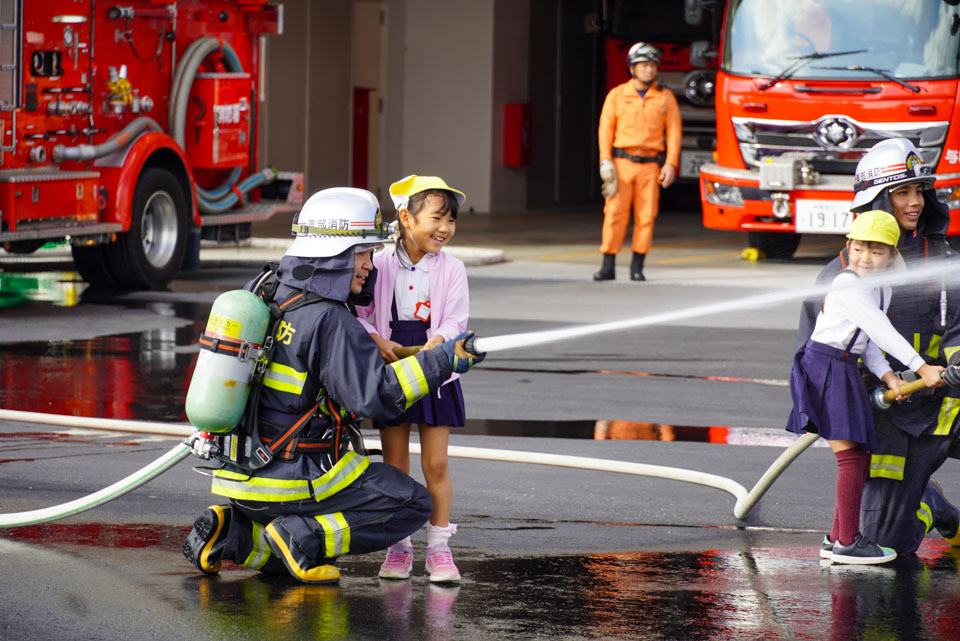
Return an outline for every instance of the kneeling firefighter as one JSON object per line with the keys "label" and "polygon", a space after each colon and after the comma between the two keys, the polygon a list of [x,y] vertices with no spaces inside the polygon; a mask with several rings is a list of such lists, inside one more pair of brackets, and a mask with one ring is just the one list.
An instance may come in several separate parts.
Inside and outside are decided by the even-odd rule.
{"label": "kneeling firefighter", "polygon": [[228,498],[229,504],[211,506],[198,517],[183,546],[183,553],[202,573],[217,574],[224,559],[264,572],[288,572],[304,583],[335,583],[340,573],[332,564],[338,556],[382,550],[423,527],[433,509],[425,487],[390,465],[370,462],[359,445],[358,417],[390,420],[448,379],[452,372],[464,373],[484,357],[464,350],[466,333],[443,345],[385,365],[376,344],[355,317],[354,300],[362,302],[368,280],[373,281],[372,255],[387,239],[376,197],[366,190],[335,187],[318,192],[305,203],[292,230],[296,238],[280,261],[244,287],[273,305],[272,351],[263,363],[262,378],[255,380],[240,428],[220,439],[214,453],[224,464],[213,472],[212,493]]}

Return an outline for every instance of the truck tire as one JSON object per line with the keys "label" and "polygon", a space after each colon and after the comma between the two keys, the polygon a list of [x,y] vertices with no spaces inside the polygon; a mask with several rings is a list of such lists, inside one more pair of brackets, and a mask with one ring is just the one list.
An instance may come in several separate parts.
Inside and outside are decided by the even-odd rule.
{"label": "truck tire", "polygon": [[85,246],[72,245],[71,250],[75,269],[86,282],[93,287],[116,287],[118,283],[111,271],[105,255],[105,246],[101,245]]}
{"label": "truck tire", "polygon": [[801,238],[801,234],[791,233],[767,232],[756,232],[752,231],[748,233],[748,243],[750,247],[756,248],[761,251],[766,258],[777,259],[787,259],[792,258],[799,245]]}
{"label": "truck tire", "polygon": [[128,232],[120,234],[116,242],[106,248],[107,257],[112,271],[120,286],[138,289],[163,287],[172,280],[181,267],[187,244],[187,200],[177,179],[167,170],[155,166],[145,170],[138,180],[134,193],[130,228]]}

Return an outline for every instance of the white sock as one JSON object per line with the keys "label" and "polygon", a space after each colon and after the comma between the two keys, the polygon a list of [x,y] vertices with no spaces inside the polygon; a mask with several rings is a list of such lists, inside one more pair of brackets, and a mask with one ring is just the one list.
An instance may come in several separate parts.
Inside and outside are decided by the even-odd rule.
{"label": "white sock", "polygon": [[435,526],[431,524],[427,524],[427,547],[431,547],[437,545],[446,544],[452,534],[456,533],[457,525],[451,523],[446,526]]}
{"label": "white sock", "polygon": [[391,548],[404,546],[408,547],[412,547],[412,542],[410,536],[408,536],[403,539],[392,545]]}

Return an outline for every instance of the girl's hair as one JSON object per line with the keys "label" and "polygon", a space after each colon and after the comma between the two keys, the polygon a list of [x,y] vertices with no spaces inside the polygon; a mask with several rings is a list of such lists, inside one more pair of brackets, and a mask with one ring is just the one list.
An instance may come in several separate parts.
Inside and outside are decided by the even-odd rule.
{"label": "girl's hair", "polygon": [[891,251],[891,253],[895,252],[897,249],[896,247],[879,241],[863,241],[851,239],[849,242],[859,242],[867,246],[868,249],[882,248],[886,248]]}
{"label": "girl's hair", "polygon": [[[416,217],[431,196],[436,196],[443,200],[439,213],[444,215],[449,214],[456,221],[459,207],[456,197],[452,192],[441,189],[429,189],[417,193],[409,198],[407,209],[412,216]],[[404,244],[406,237],[407,231],[399,217],[398,211],[397,224],[398,237],[396,242],[397,254],[401,264],[405,267],[409,267],[413,264],[406,251]]]}

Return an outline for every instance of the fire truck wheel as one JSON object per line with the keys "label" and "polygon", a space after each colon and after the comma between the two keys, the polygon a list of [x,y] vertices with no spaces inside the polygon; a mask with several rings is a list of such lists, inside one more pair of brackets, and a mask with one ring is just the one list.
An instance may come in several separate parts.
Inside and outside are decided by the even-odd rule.
{"label": "fire truck wheel", "polygon": [[790,233],[766,232],[748,232],[748,240],[749,246],[760,250],[768,258],[787,259],[792,258],[799,245],[802,234]]}
{"label": "fire truck wheel", "polygon": [[85,246],[79,246],[73,245],[71,249],[75,268],[82,278],[93,287],[115,287],[117,282],[113,275],[107,262],[103,245]]}
{"label": "fire truck wheel", "polygon": [[187,241],[187,202],[179,182],[169,171],[154,166],[145,170],[140,176],[134,194],[130,231],[120,234],[116,243],[110,246],[107,255],[113,273],[122,286],[134,288],[155,288],[164,286],[171,281],[179,270],[185,253]]}

